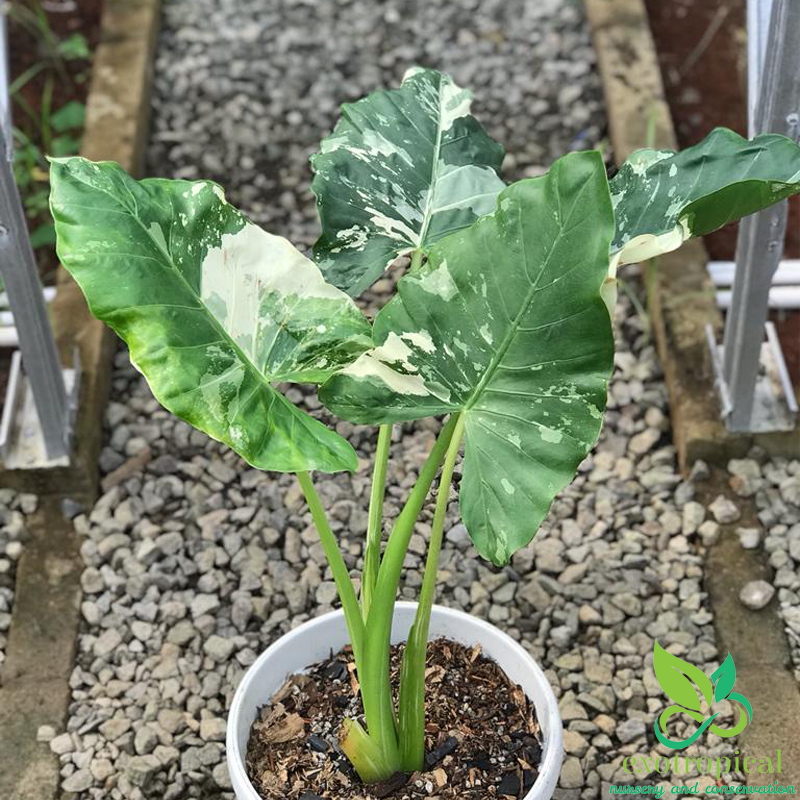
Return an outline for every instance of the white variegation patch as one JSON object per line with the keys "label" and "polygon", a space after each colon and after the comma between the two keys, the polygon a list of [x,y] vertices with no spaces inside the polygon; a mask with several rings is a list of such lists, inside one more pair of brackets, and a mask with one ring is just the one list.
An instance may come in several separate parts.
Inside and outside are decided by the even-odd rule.
{"label": "white variegation patch", "polygon": [[376,229],[388,237],[404,243],[409,247],[406,249],[401,249],[399,253],[407,252],[407,249],[414,249],[419,246],[420,237],[418,232],[411,228],[405,220],[385,215],[373,208],[367,207],[365,210],[371,215],[370,220]]}
{"label": "white variegation patch", "polygon": [[363,141],[370,156],[381,156],[388,157],[396,155],[403,159],[408,165],[413,166],[414,162],[412,157],[406,150],[389,140],[378,131],[373,129],[368,129],[364,131]]}
{"label": "white variegation patch", "polygon": [[563,435],[561,431],[543,426],[538,429],[542,439],[546,442],[554,444],[560,444],[563,438]]}
{"label": "white variegation patch", "polygon": [[469,165],[444,165],[439,175],[434,188],[430,193],[431,201],[427,206],[425,217],[432,217],[443,212],[459,208],[468,208],[477,218],[494,211],[497,195],[504,188],[504,184],[491,167]]}
{"label": "white variegation patch", "polygon": [[340,252],[345,249],[357,251],[363,250],[367,242],[369,234],[368,230],[357,225],[350,228],[341,230],[337,232],[337,238],[342,240],[342,245],[331,249],[331,252],[336,253]]}
{"label": "white variegation patch", "polygon": [[432,354],[435,350],[435,345],[430,335],[424,331],[418,332],[406,332],[400,335],[404,339],[405,339],[413,345],[427,354]]}
{"label": "white variegation patch", "polygon": [[672,230],[659,235],[645,234],[635,237],[626,243],[617,255],[619,265],[642,262],[677,249],[692,235],[687,220],[683,218]]}
{"label": "white variegation patch", "polygon": [[628,164],[635,175],[643,177],[652,166],[675,155],[673,151],[665,150],[653,150],[643,149],[633,153],[626,163]]}
{"label": "white variegation patch", "polygon": [[441,86],[441,127],[444,132],[451,128],[456,119],[470,115],[473,96],[470,91],[459,87],[448,78]]}
{"label": "white variegation patch", "polygon": [[380,358],[377,350],[362,355],[352,364],[341,370],[339,374],[362,380],[376,379],[380,381],[393,391],[401,395],[431,396],[421,376],[403,374],[398,372]]}
{"label": "white variegation patch", "polygon": [[609,279],[615,280],[618,267],[626,264],[641,263],[664,254],[675,251],[683,245],[692,235],[687,219],[683,218],[672,230],[659,235],[649,234],[642,234],[633,238],[624,244],[620,250],[612,254],[609,267]]}
{"label": "white variegation patch", "polygon": [[416,65],[408,68],[404,74],[402,79],[402,83],[404,84],[417,75],[424,73],[426,71],[423,67]]}
{"label": "white variegation patch", "polygon": [[[471,92],[456,85],[448,75],[443,75],[438,87],[428,86],[424,88],[425,101],[432,113],[436,114],[438,121],[439,135],[451,128],[455,120],[470,115],[473,96]],[[412,67],[406,71],[403,80],[403,84],[407,84],[412,79],[427,72],[421,67]]]}
{"label": "white variegation patch", "polygon": [[410,362],[413,351],[403,340],[403,336],[393,331],[389,333],[385,343],[372,351],[374,357],[385,363],[400,363],[404,369],[410,372],[417,372],[416,368]]}
{"label": "white variegation patch", "polygon": [[313,298],[331,300],[354,309],[354,303],[347,295],[325,281],[317,265],[304,256],[286,239],[269,233],[250,222],[237,232],[223,234],[219,245],[209,250],[201,265],[201,300],[211,311],[225,330],[249,358],[256,358],[261,336],[270,335],[270,327],[281,324],[281,320],[265,320],[260,312],[266,296],[273,295],[289,314],[299,300]]}
{"label": "white variegation patch", "polygon": [[450,300],[458,291],[457,287],[450,274],[445,260],[435,269],[427,272],[419,278],[419,286],[425,291],[446,301]]}
{"label": "white variegation patch", "polygon": [[[614,320],[616,306],[618,298],[618,283],[616,277],[606,277],[606,279],[600,291],[601,298],[605,304],[609,312],[610,317]],[[616,265],[613,270],[616,272]]]}
{"label": "white variegation patch", "polygon": [[[449,400],[449,392],[441,386],[433,387],[427,385],[414,362],[415,350],[421,352],[422,356],[417,358],[424,364],[424,356],[435,351],[433,340],[427,332],[404,332],[399,334],[391,330],[383,344],[363,354],[352,364],[343,369],[339,374],[358,379],[378,380],[400,395],[433,396],[445,401]],[[398,367],[402,368],[403,372],[398,371]]]}
{"label": "white variegation patch", "polygon": [[163,230],[157,222],[152,222],[148,229],[150,235],[157,244],[163,253],[168,254],[169,250]]}

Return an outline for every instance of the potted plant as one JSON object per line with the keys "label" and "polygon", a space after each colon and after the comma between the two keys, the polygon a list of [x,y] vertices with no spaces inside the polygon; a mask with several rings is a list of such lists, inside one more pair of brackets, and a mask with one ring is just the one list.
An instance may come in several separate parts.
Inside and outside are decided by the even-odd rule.
{"label": "potted plant", "polygon": [[[766,135],[749,142],[722,128],[684,152],[642,150],[632,155],[610,182],[599,152],[568,153],[543,176],[505,185],[498,175],[503,153],[470,113],[471,95],[438,71],[413,69],[398,89],[377,92],[343,109],[343,117],[312,162],[322,233],[309,259],[284,239],[263,231],[226,202],[215,183],[152,179],[136,182],[114,163],[53,159],[51,203],[61,260],[82,287],[93,313],[120,334],[162,405],[261,469],[296,472],[327,557],[343,608],[284,636],[252,666],[236,693],[229,722],[227,759],[239,800],[258,798],[243,764],[252,723],[286,679],[350,643],[364,713],[343,722],[340,746],[366,785],[424,768],[426,747],[425,704],[426,649],[431,634],[483,647],[534,705],[544,740],[537,779],[518,792],[528,798],[549,798],[558,780],[562,736],[554,697],[542,673],[522,648],[490,625],[434,606],[438,559],[453,474],[463,445],[459,508],[477,552],[498,566],[531,541],[556,494],[567,485],[599,435],[615,353],[611,318],[617,266],[650,258],[800,191],[800,149],[786,137]],[[325,408],[349,422],[379,426],[360,592],[351,579],[310,473],[358,469],[356,454],[345,439],[289,402],[276,386],[289,382],[317,385]],[[382,510],[392,424],[426,417],[446,419],[398,518],[384,542]],[[395,603],[411,533],[438,475],[436,505],[418,605]],[[369,321],[353,301],[402,256],[410,260],[391,300]],[[390,678],[390,644],[405,641],[396,696]]]}

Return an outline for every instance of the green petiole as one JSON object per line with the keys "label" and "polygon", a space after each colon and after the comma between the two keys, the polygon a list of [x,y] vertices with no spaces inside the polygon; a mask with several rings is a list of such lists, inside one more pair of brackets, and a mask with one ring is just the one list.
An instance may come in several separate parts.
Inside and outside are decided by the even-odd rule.
{"label": "green petiole", "polygon": [[362,580],[362,613],[365,623],[368,618],[379,570],[381,552],[383,507],[388,458],[391,444],[393,426],[390,424],[380,425],[376,452],[370,501],[368,528]]}
{"label": "green petiole", "polygon": [[396,770],[396,765],[387,761],[383,752],[373,739],[366,732],[357,720],[345,719],[340,738],[340,744],[343,751],[365,783],[374,783],[390,777]]}
{"label": "green petiole", "polygon": [[398,730],[400,746],[401,768],[406,771],[420,771],[424,765],[425,725],[425,672],[427,648],[432,608],[437,580],[439,559],[453,473],[464,431],[464,417],[457,414],[457,421],[446,456],[441,476],[421,593],[414,624],[410,632],[404,654],[401,673],[399,701]]}
{"label": "green petiole", "polygon": [[400,767],[400,757],[389,673],[390,638],[395,602],[404,560],[414,528],[431,486],[450,445],[457,422],[457,417],[451,417],[443,428],[422,468],[418,479],[392,530],[380,567],[371,607],[366,625],[363,667],[359,672],[362,696],[369,735],[381,750],[387,763]]}
{"label": "green petiole", "polygon": [[334,534],[331,529],[324,509],[308,472],[298,472],[297,477],[305,496],[321,541],[328,563],[331,569],[345,616],[349,632],[357,670],[360,676],[364,649],[365,628],[354,587]]}

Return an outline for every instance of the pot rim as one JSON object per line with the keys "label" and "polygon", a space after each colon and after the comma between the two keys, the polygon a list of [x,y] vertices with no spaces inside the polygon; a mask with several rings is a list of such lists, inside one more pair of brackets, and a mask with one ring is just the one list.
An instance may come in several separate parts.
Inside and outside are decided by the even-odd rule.
{"label": "pot rim", "polygon": [[[542,758],[537,779],[529,791],[527,797],[554,772],[558,777],[563,757],[563,732],[558,703],[552,688],[542,669],[530,654],[515,640],[496,626],[466,612],[435,604],[432,611],[455,619],[495,636],[499,636],[503,643],[531,672],[544,702],[544,708],[536,707],[537,716],[542,732]],[[315,629],[323,629],[335,618],[343,618],[343,610],[337,609],[309,620],[280,637],[267,648],[246,671],[235,692],[228,715],[226,738],[226,753],[227,763],[233,784],[246,785],[250,800],[262,800],[251,784],[245,766],[245,760],[237,739],[235,722],[242,713],[245,698],[264,666],[271,658],[278,647],[286,647],[286,642]],[[395,609],[415,610],[418,604],[410,601],[396,601]]]}

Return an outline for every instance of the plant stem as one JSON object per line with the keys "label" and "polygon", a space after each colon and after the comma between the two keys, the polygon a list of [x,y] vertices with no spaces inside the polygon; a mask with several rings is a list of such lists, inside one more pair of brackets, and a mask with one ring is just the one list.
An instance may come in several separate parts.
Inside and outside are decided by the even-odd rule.
{"label": "plant stem", "polygon": [[422,259],[424,254],[422,248],[418,248],[413,252],[411,260],[410,268],[410,272],[416,272],[420,267],[422,263]]}
{"label": "plant stem", "polygon": [[363,668],[359,675],[362,696],[369,734],[385,755],[386,763],[395,765],[395,769],[399,768],[399,751],[389,672],[389,654],[391,630],[396,596],[405,556],[416,522],[432,484],[449,447],[457,421],[457,417],[451,417],[443,428],[421,470],[417,481],[392,530],[380,567],[366,628]]}
{"label": "plant stem", "polygon": [[329,565],[331,569],[346,619],[358,674],[361,675],[365,630],[364,621],[361,614],[356,594],[347,568],[309,473],[303,471],[296,474],[305,496],[315,524]]}
{"label": "plant stem", "polygon": [[380,425],[374,468],[369,511],[369,517],[362,583],[362,614],[366,623],[371,605],[379,569],[381,552],[383,507],[388,460],[393,428],[391,424]]}
{"label": "plant stem", "polygon": [[431,615],[437,581],[439,559],[453,473],[464,431],[464,417],[459,415],[447,452],[442,470],[420,597],[414,624],[410,632],[404,654],[401,674],[399,704],[399,739],[402,770],[420,771],[424,765],[425,727],[425,667]]}
{"label": "plant stem", "polygon": [[364,783],[375,783],[390,777],[396,770],[394,764],[387,763],[382,751],[375,742],[366,732],[357,720],[345,719],[340,737],[340,746]]}

